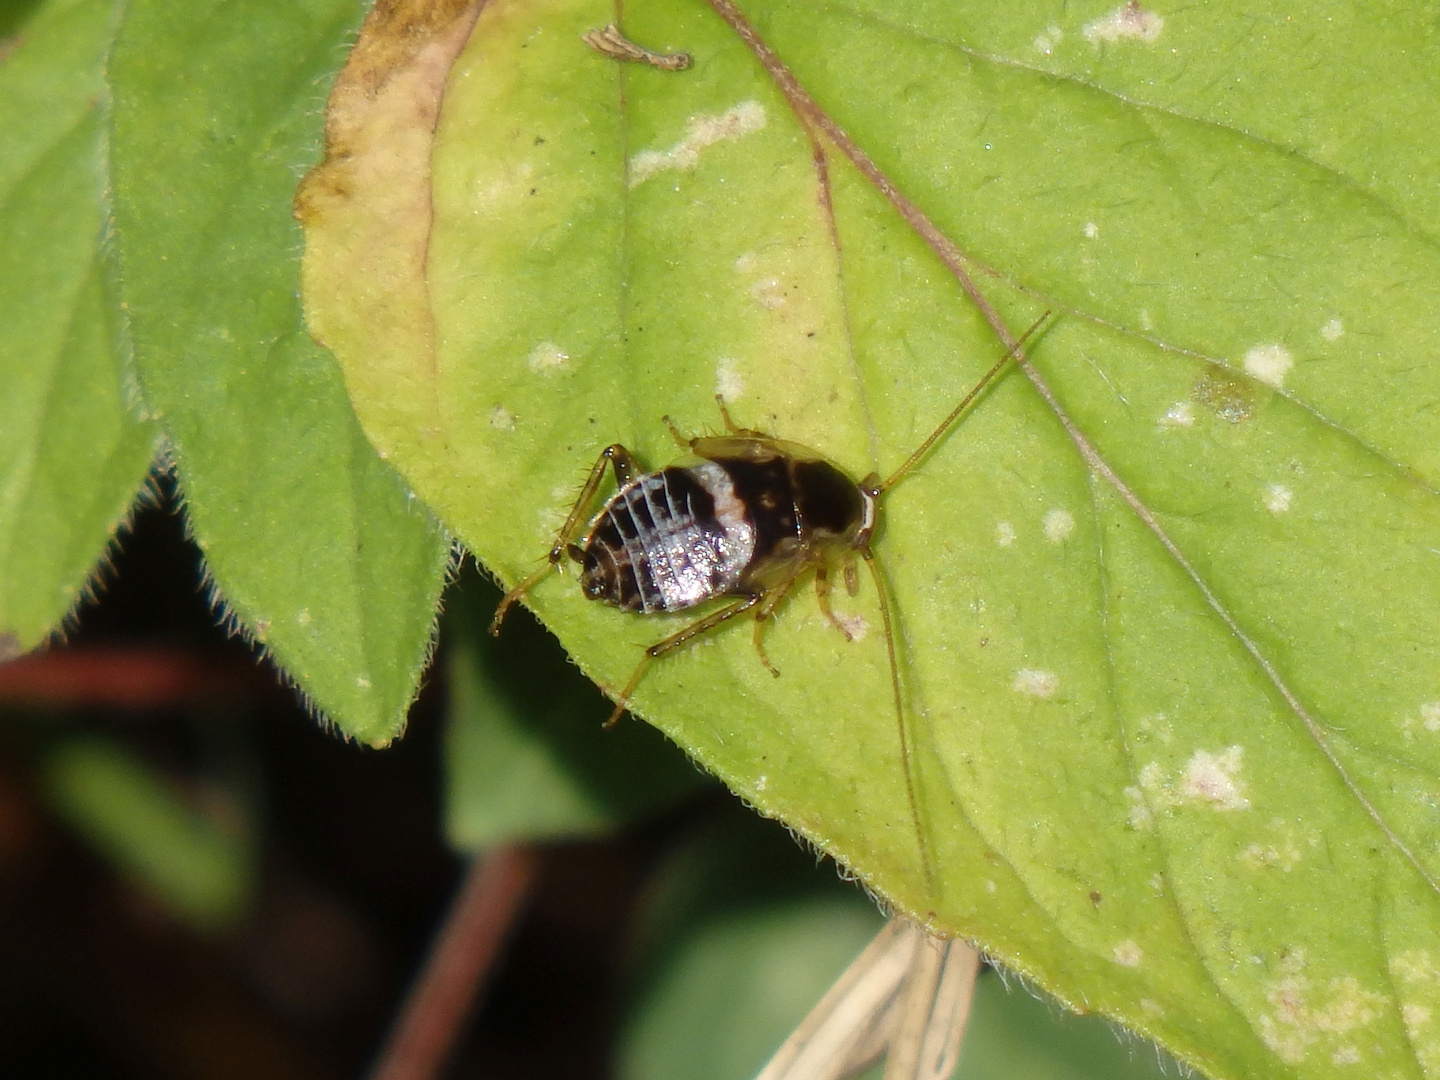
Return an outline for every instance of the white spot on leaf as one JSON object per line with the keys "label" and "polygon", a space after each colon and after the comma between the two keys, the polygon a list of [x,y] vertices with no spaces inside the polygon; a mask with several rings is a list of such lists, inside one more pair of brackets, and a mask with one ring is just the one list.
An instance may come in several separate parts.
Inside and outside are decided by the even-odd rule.
{"label": "white spot on leaf", "polygon": [[634,188],[656,174],[668,170],[690,170],[697,166],[701,151],[719,142],[736,139],[763,129],[767,121],[765,109],[758,101],[750,100],[738,104],[718,115],[692,117],[687,121],[685,137],[667,150],[641,150],[631,157],[629,164],[629,187]]}
{"label": "white spot on leaf", "polygon": [[786,304],[783,285],[779,279],[773,278],[765,278],[753,284],[750,290],[751,298],[761,307],[770,310],[777,310]]}
{"label": "white spot on leaf", "polygon": [[1006,521],[1001,521],[996,524],[995,529],[995,535],[996,543],[1002,547],[1007,547],[1013,544],[1016,539],[1016,533],[1012,524]]}
{"label": "white spot on leaf", "polygon": [[1056,508],[1047,512],[1043,520],[1043,530],[1047,539],[1055,543],[1061,543],[1070,537],[1075,529],[1075,519],[1068,511],[1060,508]]}
{"label": "white spot on leaf", "polygon": [[1137,40],[1149,43],[1155,41],[1163,31],[1164,21],[1160,15],[1145,10],[1137,0],[1131,0],[1109,14],[1085,24],[1081,29],[1082,36],[1094,44],[1127,40]]}
{"label": "white spot on leaf", "polygon": [[500,405],[496,405],[492,410],[490,416],[490,423],[493,429],[504,431],[515,431],[515,416]]}
{"label": "white spot on leaf", "polygon": [[1353,975],[1334,977],[1320,983],[1308,974],[1304,949],[1294,948],[1278,963],[1278,975],[1266,988],[1266,1000],[1271,1009],[1257,1017],[1261,1039],[1286,1063],[1297,1064],[1307,1059],[1314,1050],[1328,1051],[1328,1059],[1335,1064],[1355,1064],[1360,1060],[1353,1037],[1341,1038],[1369,1025],[1384,1016],[1388,1000],[1385,995],[1365,988]]}
{"label": "white spot on leaf", "polygon": [[312,620],[312,616],[308,609],[301,609],[296,616],[296,623],[301,626],[306,626],[310,624]]}
{"label": "white spot on leaf", "polygon": [[569,361],[570,356],[554,343],[549,341],[544,341],[536,345],[527,358],[527,365],[532,372],[541,373],[558,369],[564,366]]}
{"label": "white spot on leaf", "polygon": [[1016,692],[1029,696],[1042,699],[1049,699],[1055,697],[1059,688],[1058,674],[1048,671],[1028,668],[1017,670],[1012,686]]}
{"label": "white spot on leaf", "polygon": [[369,678],[363,674],[357,676],[355,682],[357,687],[362,690],[370,690],[372,685]]}
{"label": "white spot on leaf", "polygon": [[729,356],[718,359],[716,366],[716,392],[727,404],[736,401],[744,394],[744,381],[739,371],[739,360]]}
{"label": "white spot on leaf", "polygon": [[1083,235],[1088,239],[1097,239],[1100,232],[1099,226],[1094,222],[1087,222],[1083,227]]}
{"label": "white spot on leaf", "polygon": [[1290,350],[1283,345],[1275,343],[1257,345],[1248,350],[1243,359],[1244,370],[1257,380],[1277,388],[1282,387],[1285,377],[1293,366],[1294,360]]}
{"label": "white spot on leaf", "polygon": [[836,620],[850,636],[851,642],[859,642],[864,640],[868,632],[868,623],[862,614],[857,613],[847,614],[837,611],[834,612]]}
{"label": "white spot on leaf", "polygon": [[1283,485],[1276,483],[1269,485],[1266,489],[1264,500],[1265,507],[1274,514],[1286,513],[1291,507],[1293,496],[1293,492]]}
{"label": "white spot on leaf", "polygon": [[1332,318],[1323,325],[1320,330],[1320,334],[1323,339],[1329,342],[1337,341],[1345,332],[1344,326],[1342,320],[1338,318]]}
{"label": "white spot on leaf", "polygon": [[1432,732],[1440,732],[1440,701],[1423,703],[1420,707],[1420,714],[1422,723],[1426,730]]}
{"label": "white spot on leaf", "polygon": [[1113,958],[1116,963],[1128,967],[1138,967],[1143,959],[1143,951],[1135,941],[1128,939],[1115,945],[1113,949]]}
{"label": "white spot on leaf", "polygon": [[1244,793],[1244,785],[1240,777],[1244,753],[1243,746],[1233,745],[1216,754],[1204,750],[1197,750],[1186,765],[1179,786],[1180,794],[1187,799],[1205,803],[1218,810],[1226,811],[1249,809],[1250,802]]}
{"label": "white spot on leaf", "polygon": [[1051,25],[1035,38],[1034,45],[1036,51],[1045,56],[1051,55],[1063,36],[1063,31],[1059,26]]}
{"label": "white spot on leaf", "polygon": [[1176,428],[1189,428],[1195,424],[1195,415],[1190,402],[1178,402],[1170,407],[1160,419],[1157,424],[1161,429]]}

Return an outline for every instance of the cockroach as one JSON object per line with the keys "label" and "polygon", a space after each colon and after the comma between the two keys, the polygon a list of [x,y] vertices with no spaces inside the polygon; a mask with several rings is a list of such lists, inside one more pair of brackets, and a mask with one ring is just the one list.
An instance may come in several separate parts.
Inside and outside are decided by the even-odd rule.
{"label": "cockroach", "polygon": [[[852,635],[830,608],[831,577],[839,570],[851,597],[858,593],[857,560],[865,562],[876,587],[894,697],[902,771],[926,876],[931,877],[927,843],[919,821],[889,601],[872,546],[882,496],[908,475],[950,429],[1048,317],[1047,311],[1020,337],[895,471],[883,479],[874,473],[857,482],[838,465],[808,447],[736,425],[722,396],[716,397],[726,433],[687,438],[666,416],[663,421],[688,456],[656,472],[644,472],[624,445],[613,443],[602,450],[543,565],[504,595],[490,627],[497,634],[507,610],[568,558],[580,565],[580,586],[587,597],[636,614],[679,612],[724,598],[730,601],[647,649],[618,697],[606,726],[616,724],[650,664],[746,612],[754,611],[753,644],[763,666],[778,676],[763,647],[764,628],[782,601],[808,575],[813,573],[818,607],[827,620],[850,640]],[[589,523],[582,542],[575,542],[609,468],[618,488]]]}

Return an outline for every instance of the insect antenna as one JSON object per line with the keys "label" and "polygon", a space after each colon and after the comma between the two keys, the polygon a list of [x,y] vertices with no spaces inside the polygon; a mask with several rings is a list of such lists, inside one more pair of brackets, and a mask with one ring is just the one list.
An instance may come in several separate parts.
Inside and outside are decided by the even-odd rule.
{"label": "insect antenna", "polygon": [[1006,365],[1019,351],[1024,344],[1050,316],[1051,312],[1047,310],[1025,331],[996,363],[976,384],[950,413],[917,448],[898,469],[874,488],[876,495],[891,488],[917,464],[994,379],[999,375]]}
{"label": "insect antenna", "polygon": [[905,716],[897,653],[894,637],[889,597],[884,578],[872,552],[866,550],[861,553],[875,585],[889,664],[900,749],[900,756],[907,797],[925,879],[927,896],[934,896],[935,879],[928,840],[921,820],[916,793],[911,758],[910,741],[905,722]]}

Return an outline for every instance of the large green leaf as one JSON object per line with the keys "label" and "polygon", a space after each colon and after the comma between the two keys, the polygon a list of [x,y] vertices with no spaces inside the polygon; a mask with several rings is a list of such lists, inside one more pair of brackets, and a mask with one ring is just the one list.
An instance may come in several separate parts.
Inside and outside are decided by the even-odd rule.
{"label": "large green leaf", "polygon": [[165,425],[192,528],[220,596],[243,628],[263,644],[315,703],[346,732],[369,742],[385,742],[399,731],[426,659],[447,550],[446,539],[369,446],[355,421],[334,361],[306,334],[297,297],[299,232],[289,210],[296,177],[318,152],[326,78],[359,16],[355,0],[174,4],[140,0],[127,5],[110,66],[114,98],[112,151],[117,266],[145,402]]}
{"label": "large green leaf", "polygon": [[0,44],[0,269],[0,503],[0,656],[41,642],[75,604],[148,470],[156,437],[155,427],[134,418],[127,407],[98,263],[101,232],[103,60],[111,32],[112,4],[107,0],[54,0],[27,21],[24,39],[7,55]]}
{"label": "large green leaf", "polygon": [[[719,426],[712,395],[723,392],[738,421],[820,449],[856,475],[895,467],[1004,348],[955,277],[954,245],[997,316],[1017,331],[1045,308],[1058,312],[1023,373],[1012,372],[888,499],[876,549],[893,589],[919,813],[934,873],[926,875],[907,795],[873,590],[842,606],[868,630],[847,644],[804,595],[785,605],[766,643],[784,677],[770,678],[742,629],[720,632],[651,670],[634,705],[759,808],[787,820],[902,909],[968,937],[1073,1003],[1125,1020],[1214,1076],[1417,1076],[1440,1069],[1440,684],[1440,511],[1435,308],[1440,266],[1429,223],[1437,208],[1418,118],[1440,116],[1440,89],[1426,65],[1398,58],[1396,41],[1427,57],[1428,8],[1397,4],[1370,20],[1225,3],[1202,10],[1027,3],[971,15],[956,4],[744,4],[748,17],[815,104],[808,127],[743,38],[697,0],[626,4],[625,32],[652,48],[694,53],[689,72],[622,66],[592,53],[580,36],[614,15],[598,0],[488,4],[450,76],[432,157],[422,139],[401,140],[414,166],[398,188],[380,137],[349,157],[307,239],[310,314],[340,356],[362,422],[449,526],[507,581],[537,567],[597,451],[618,440],[657,466],[675,455],[662,413],[690,432]],[[586,672],[612,691],[623,686],[643,649],[687,620],[630,616],[586,602],[572,581],[550,577],[530,599]],[[1333,72],[1383,71],[1391,91],[1339,99]],[[856,143],[855,155],[819,130],[832,121]]]}

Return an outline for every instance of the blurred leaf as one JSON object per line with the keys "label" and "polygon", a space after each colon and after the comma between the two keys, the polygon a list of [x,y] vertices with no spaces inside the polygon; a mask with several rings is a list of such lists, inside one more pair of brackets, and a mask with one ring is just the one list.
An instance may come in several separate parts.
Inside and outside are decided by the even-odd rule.
{"label": "blurred leaf", "polygon": [[643,909],[635,944],[636,983],[618,1053],[617,1073],[624,1080],[749,1080],[885,922],[871,902],[838,879],[830,865],[818,866],[777,827],[740,813],[733,804],[708,820],[662,863],[649,904]]}
{"label": "blurred leaf", "polygon": [[[827,864],[816,865],[773,826],[728,811],[713,817],[663,862],[639,924],[636,961],[641,971],[619,1053],[622,1080],[750,1080],[882,926],[883,918],[856,890],[841,883]],[[1179,1068],[1150,1043],[1132,1038],[1122,1041],[1109,1023],[1097,1017],[1076,1017],[987,971],[980,977],[956,1080],[1159,1080]]]}
{"label": "blurred leaf", "polygon": [[573,667],[550,635],[518,611],[498,640],[485,631],[501,594],[471,570],[448,596],[444,624],[448,694],[446,751],[447,831],[452,845],[471,852],[500,843],[606,835],[630,821],[697,790],[707,778],[652,727],[626,720],[612,730],[602,728],[611,708],[593,684]]}
{"label": "blurred leaf", "polygon": [[149,469],[157,434],[153,425],[136,420],[127,409],[98,257],[101,230],[103,62],[111,31],[113,5],[107,0],[54,0],[29,19],[23,42],[0,61],[0,286],[0,482],[0,656],[41,643],[75,605]]}
{"label": "blurred leaf", "polygon": [[360,15],[356,0],[175,4],[137,0],[127,5],[109,70],[115,99],[111,140],[116,262],[143,395],[166,429],[192,528],[219,594],[242,627],[262,643],[319,708],[349,735],[382,744],[400,732],[429,650],[434,612],[448,552],[447,539],[368,445],[348,404],[339,371],[303,328],[297,296],[299,236],[290,205],[296,178],[318,153],[325,86]]}
{"label": "blurred leaf", "polygon": [[[1436,221],[1433,148],[1414,120],[1440,114],[1429,7],[1398,2],[1369,17],[1324,5],[1270,10],[1228,0],[1196,9],[1032,2],[972,12],[946,2],[798,5],[752,0],[745,9],[800,83],[943,235],[971,256],[990,305],[1016,330],[1048,307],[1060,318],[1032,351],[1031,379],[1012,372],[888,499],[876,549],[894,590],[922,823],[938,875],[927,882],[906,793],[874,596],[846,604],[872,631],[847,645],[804,596],[786,605],[766,643],[784,678],[767,675],[742,629],[718,633],[652,670],[635,706],[762,811],[782,817],[901,908],[967,937],[1061,996],[1153,1035],[1212,1076],[1418,1075],[1440,1070],[1440,783],[1440,546],[1440,387]],[[702,5],[660,0],[625,5],[625,32],[653,49],[691,51],[696,65],[680,75],[600,59],[579,39],[614,16],[599,0],[488,4],[447,85],[433,155],[433,195],[416,172],[402,198],[358,163],[310,233],[307,302],[347,369],[362,421],[450,528],[509,582],[538,565],[599,447],[619,440],[655,466],[675,455],[661,414],[693,432],[717,425],[712,395],[723,392],[738,420],[826,452],[856,476],[894,468],[1002,350],[953,277],[866,175],[824,139],[825,170],[791,107],[742,41]],[[583,669],[611,689],[624,685],[643,648],[689,620],[635,617],[588,603],[570,581],[552,577],[531,598]]]}
{"label": "blurred leaf", "polygon": [[58,813],[124,873],[187,922],[205,931],[223,927],[244,913],[256,886],[256,864],[252,845],[237,821],[225,821],[214,807],[207,813],[179,795],[171,783],[140,757],[107,739],[74,739],[51,750],[45,769],[46,790]]}

